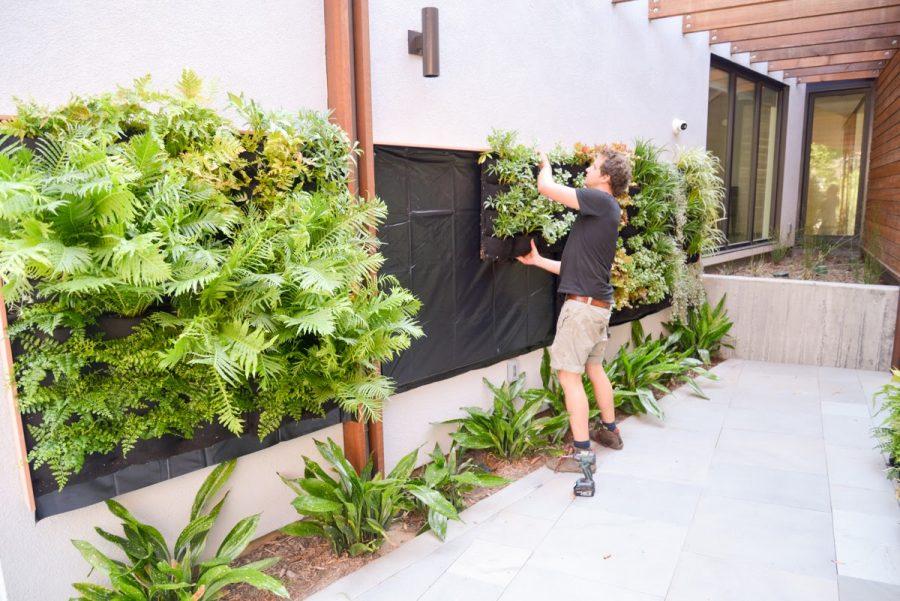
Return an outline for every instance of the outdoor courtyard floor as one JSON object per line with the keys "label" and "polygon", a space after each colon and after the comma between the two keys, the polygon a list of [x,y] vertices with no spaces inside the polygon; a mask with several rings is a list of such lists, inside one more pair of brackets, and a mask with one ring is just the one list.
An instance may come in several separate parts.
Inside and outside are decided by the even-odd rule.
{"label": "outdoor courtyard floor", "polygon": [[685,387],[664,398],[665,423],[647,417],[626,419],[622,424],[624,451],[599,451],[596,497],[575,499],[571,492],[574,474],[555,474],[544,467],[463,512],[464,523],[453,523],[444,544],[427,532],[317,594],[313,599],[352,599],[362,601],[437,600],[601,599],[605,601],[895,601],[900,598],[900,510],[869,431],[873,427],[871,395],[890,378],[884,373],[730,360],[714,368],[721,381],[702,384],[711,400],[694,397]]}

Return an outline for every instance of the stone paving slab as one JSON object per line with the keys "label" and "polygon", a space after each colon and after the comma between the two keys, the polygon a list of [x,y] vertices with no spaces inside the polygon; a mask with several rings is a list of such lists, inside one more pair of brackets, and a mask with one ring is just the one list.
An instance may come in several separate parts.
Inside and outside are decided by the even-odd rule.
{"label": "stone paving slab", "polygon": [[623,421],[624,451],[599,450],[596,497],[572,498],[573,474],[556,474],[542,468],[461,513],[465,524],[452,523],[445,543],[426,533],[312,596],[313,600],[513,600],[586,598],[616,601],[881,601],[900,599],[900,508],[883,471],[884,460],[871,437],[871,429],[878,421],[870,396],[890,379],[887,373],[733,360],[713,368],[721,379],[703,387],[710,399],[701,399],[684,386],[661,401],[668,418],[662,422],[646,415]]}

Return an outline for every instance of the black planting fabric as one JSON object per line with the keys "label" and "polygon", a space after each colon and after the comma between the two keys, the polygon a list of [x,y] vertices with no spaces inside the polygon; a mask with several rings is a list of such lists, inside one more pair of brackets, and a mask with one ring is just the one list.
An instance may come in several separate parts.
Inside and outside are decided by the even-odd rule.
{"label": "black planting fabric", "polygon": [[[212,423],[198,429],[190,439],[169,435],[160,438],[140,441],[125,455],[119,449],[110,453],[89,455],[80,471],[70,477],[66,486],[60,490],[50,469],[45,465],[37,469],[31,468],[31,483],[36,505],[35,518],[39,520],[46,517],[86,506],[208,466],[254,452],[341,422],[344,416],[336,404],[328,404],[321,415],[310,413],[304,415],[301,421],[286,421],[274,432],[262,440],[257,436],[258,414],[245,414],[245,435],[236,436],[217,423]],[[123,317],[107,315],[99,318],[97,324],[88,328],[88,333],[112,339],[128,336],[141,321],[140,317]],[[35,443],[27,426],[41,423],[40,413],[30,413],[22,416],[25,426],[26,448],[31,449]],[[63,342],[71,334],[64,328],[58,328],[53,337]],[[21,345],[14,341],[11,347],[14,360],[22,351]],[[11,323],[15,321],[15,313],[9,315]]]}
{"label": "black planting fabric", "polygon": [[[192,439],[169,436],[154,440],[140,441],[124,458],[120,452],[91,457],[86,461],[84,469],[72,478],[61,491],[46,466],[32,472],[32,484],[35,494],[36,520],[100,502],[110,498],[209,466],[271,447],[280,442],[306,435],[342,421],[342,413],[338,407],[330,406],[324,416],[311,415],[301,421],[285,423],[262,441],[254,434],[235,436],[216,423],[200,429]],[[248,431],[255,430],[255,415],[248,419]]]}
{"label": "black planting fabric", "polygon": [[393,377],[402,391],[518,355],[551,343],[556,312],[556,276],[512,261],[482,261],[480,257],[481,241],[481,173],[475,152],[380,146],[375,149],[376,192],[388,205],[388,220],[379,230],[385,262],[381,273],[394,275],[424,303],[418,318],[426,334],[396,359],[383,365],[383,374]]}

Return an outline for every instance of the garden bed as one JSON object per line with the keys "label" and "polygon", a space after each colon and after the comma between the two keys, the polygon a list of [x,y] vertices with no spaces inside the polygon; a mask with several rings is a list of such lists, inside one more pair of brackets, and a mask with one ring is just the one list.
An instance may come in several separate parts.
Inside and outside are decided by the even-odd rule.
{"label": "garden bed", "polygon": [[[300,538],[287,535],[277,531],[261,537],[252,543],[238,561],[241,565],[275,556],[282,560],[266,572],[283,581],[293,599],[306,598],[346,575],[387,554],[415,537],[425,522],[425,515],[421,512],[410,512],[402,517],[388,532],[388,541],[375,553],[353,557],[347,554],[335,556],[328,541],[320,537]],[[494,474],[508,479],[510,484],[543,466],[549,454],[532,455],[515,460],[503,460],[487,454],[472,454],[474,460],[484,465]],[[244,585],[233,587],[223,599],[225,601],[275,601],[278,596]],[[470,491],[464,495],[466,509],[501,490],[505,487],[481,487]],[[427,532],[425,536],[435,536]]]}
{"label": "garden bed", "polygon": [[750,277],[762,277],[863,284],[873,284],[886,283],[884,272],[876,262],[851,249],[830,249],[821,247],[800,247],[784,251],[785,255],[782,259],[774,252],[740,261],[716,265],[708,268],[706,272],[722,275],[732,275]]}

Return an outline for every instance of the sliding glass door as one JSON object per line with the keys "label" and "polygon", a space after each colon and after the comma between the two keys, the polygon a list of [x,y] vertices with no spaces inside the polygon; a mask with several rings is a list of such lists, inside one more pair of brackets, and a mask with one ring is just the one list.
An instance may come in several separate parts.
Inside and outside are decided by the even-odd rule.
{"label": "sliding glass door", "polygon": [[773,234],[778,196],[778,183],[781,164],[782,84],[740,66],[713,58],[711,66],[708,105],[707,147],[720,159],[722,170],[721,175],[726,185],[726,214],[722,222],[728,246],[737,246],[768,240]]}
{"label": "sliding glass door", "polygon": [[855,237],[859,230],[859,204],[863,179],[862,174],[866,159],[865,155],[868,97],[868,89],[856,89],[821,92],[810,92],[809,97],[806,145],[805,149],[806,165],[803,208],[803,230],[806,235],[822,237]]}

